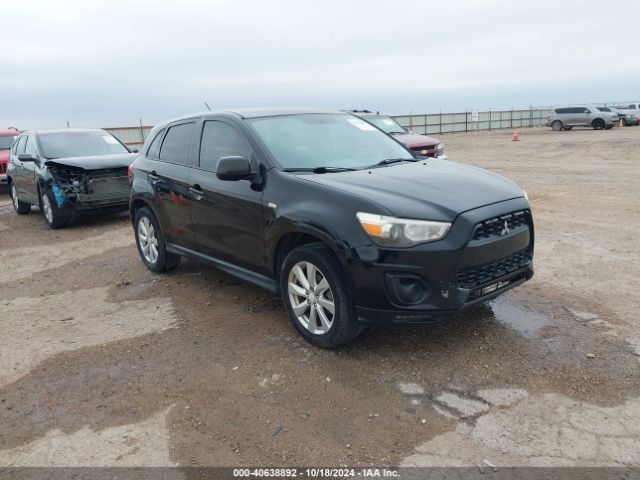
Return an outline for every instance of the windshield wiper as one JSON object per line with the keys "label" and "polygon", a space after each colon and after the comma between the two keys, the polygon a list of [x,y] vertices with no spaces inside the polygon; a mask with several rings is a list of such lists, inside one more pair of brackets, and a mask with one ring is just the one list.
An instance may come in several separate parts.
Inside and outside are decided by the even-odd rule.
{"label": "windshield wiper", "polygon": [[379,166],[383,166],[395,163],[407,161],[416,161],[416,159],[410,158],[412,159],[402,158],[392,158],[388,159],[385,159],[378,162],[374,164],[364,167],[364,169],[377,167]]}
{"label": "windshield wiper", "polygon": [[285,168],[284,171],[287,172],[310,172],[318,174],[349,171],[355,171],[355,168],[343,167],[319,166],[320,167],[308,168]]}

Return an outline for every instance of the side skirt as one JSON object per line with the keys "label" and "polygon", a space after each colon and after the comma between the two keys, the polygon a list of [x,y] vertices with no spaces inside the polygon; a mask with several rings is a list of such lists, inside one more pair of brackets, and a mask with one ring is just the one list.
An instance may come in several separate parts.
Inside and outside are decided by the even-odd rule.
{"label": "side skirt", "polygon": [[243,280],[254,284],[260,287],[275,293],[279,290],[277,282],[273,279],[268,277],[219,259],[175,244],[167,243],[166,248],[168,252],[175,254],[194,258],[210,264],[234,276]]}

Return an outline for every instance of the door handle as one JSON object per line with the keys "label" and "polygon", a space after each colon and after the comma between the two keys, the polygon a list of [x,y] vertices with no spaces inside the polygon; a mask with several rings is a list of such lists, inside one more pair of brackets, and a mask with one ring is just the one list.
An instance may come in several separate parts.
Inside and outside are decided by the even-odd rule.
{"label": "door handle", "polygon": [[200,200],[204,195],[204,193],[201,189],[201,188],[198,184],[194,184],[189,190],[196,200]]}
{"label": "door handle", "polygon": [[148,173],[148,178],[153,181],[156,181],[160,178],[157,176],[157,172],[154,170],[152,170],[152,171]]}

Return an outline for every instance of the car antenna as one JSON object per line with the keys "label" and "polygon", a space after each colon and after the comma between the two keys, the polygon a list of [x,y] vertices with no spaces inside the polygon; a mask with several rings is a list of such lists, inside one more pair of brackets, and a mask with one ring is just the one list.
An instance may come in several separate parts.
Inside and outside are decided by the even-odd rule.
{"label": "car antenna", "polygon": [[212,110],[206,101],[204,103],[205,107],[206,106],[209,111],[210,111]]}

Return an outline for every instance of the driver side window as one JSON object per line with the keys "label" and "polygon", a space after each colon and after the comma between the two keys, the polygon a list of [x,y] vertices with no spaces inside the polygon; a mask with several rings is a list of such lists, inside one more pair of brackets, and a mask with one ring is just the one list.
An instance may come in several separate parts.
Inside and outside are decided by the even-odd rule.
{"label": "driver side window", "polygon": [[31,135],[30,134],[27,138],[24,153],[30,154],[36,157],[38,153],[35,141],[35,138]]}

